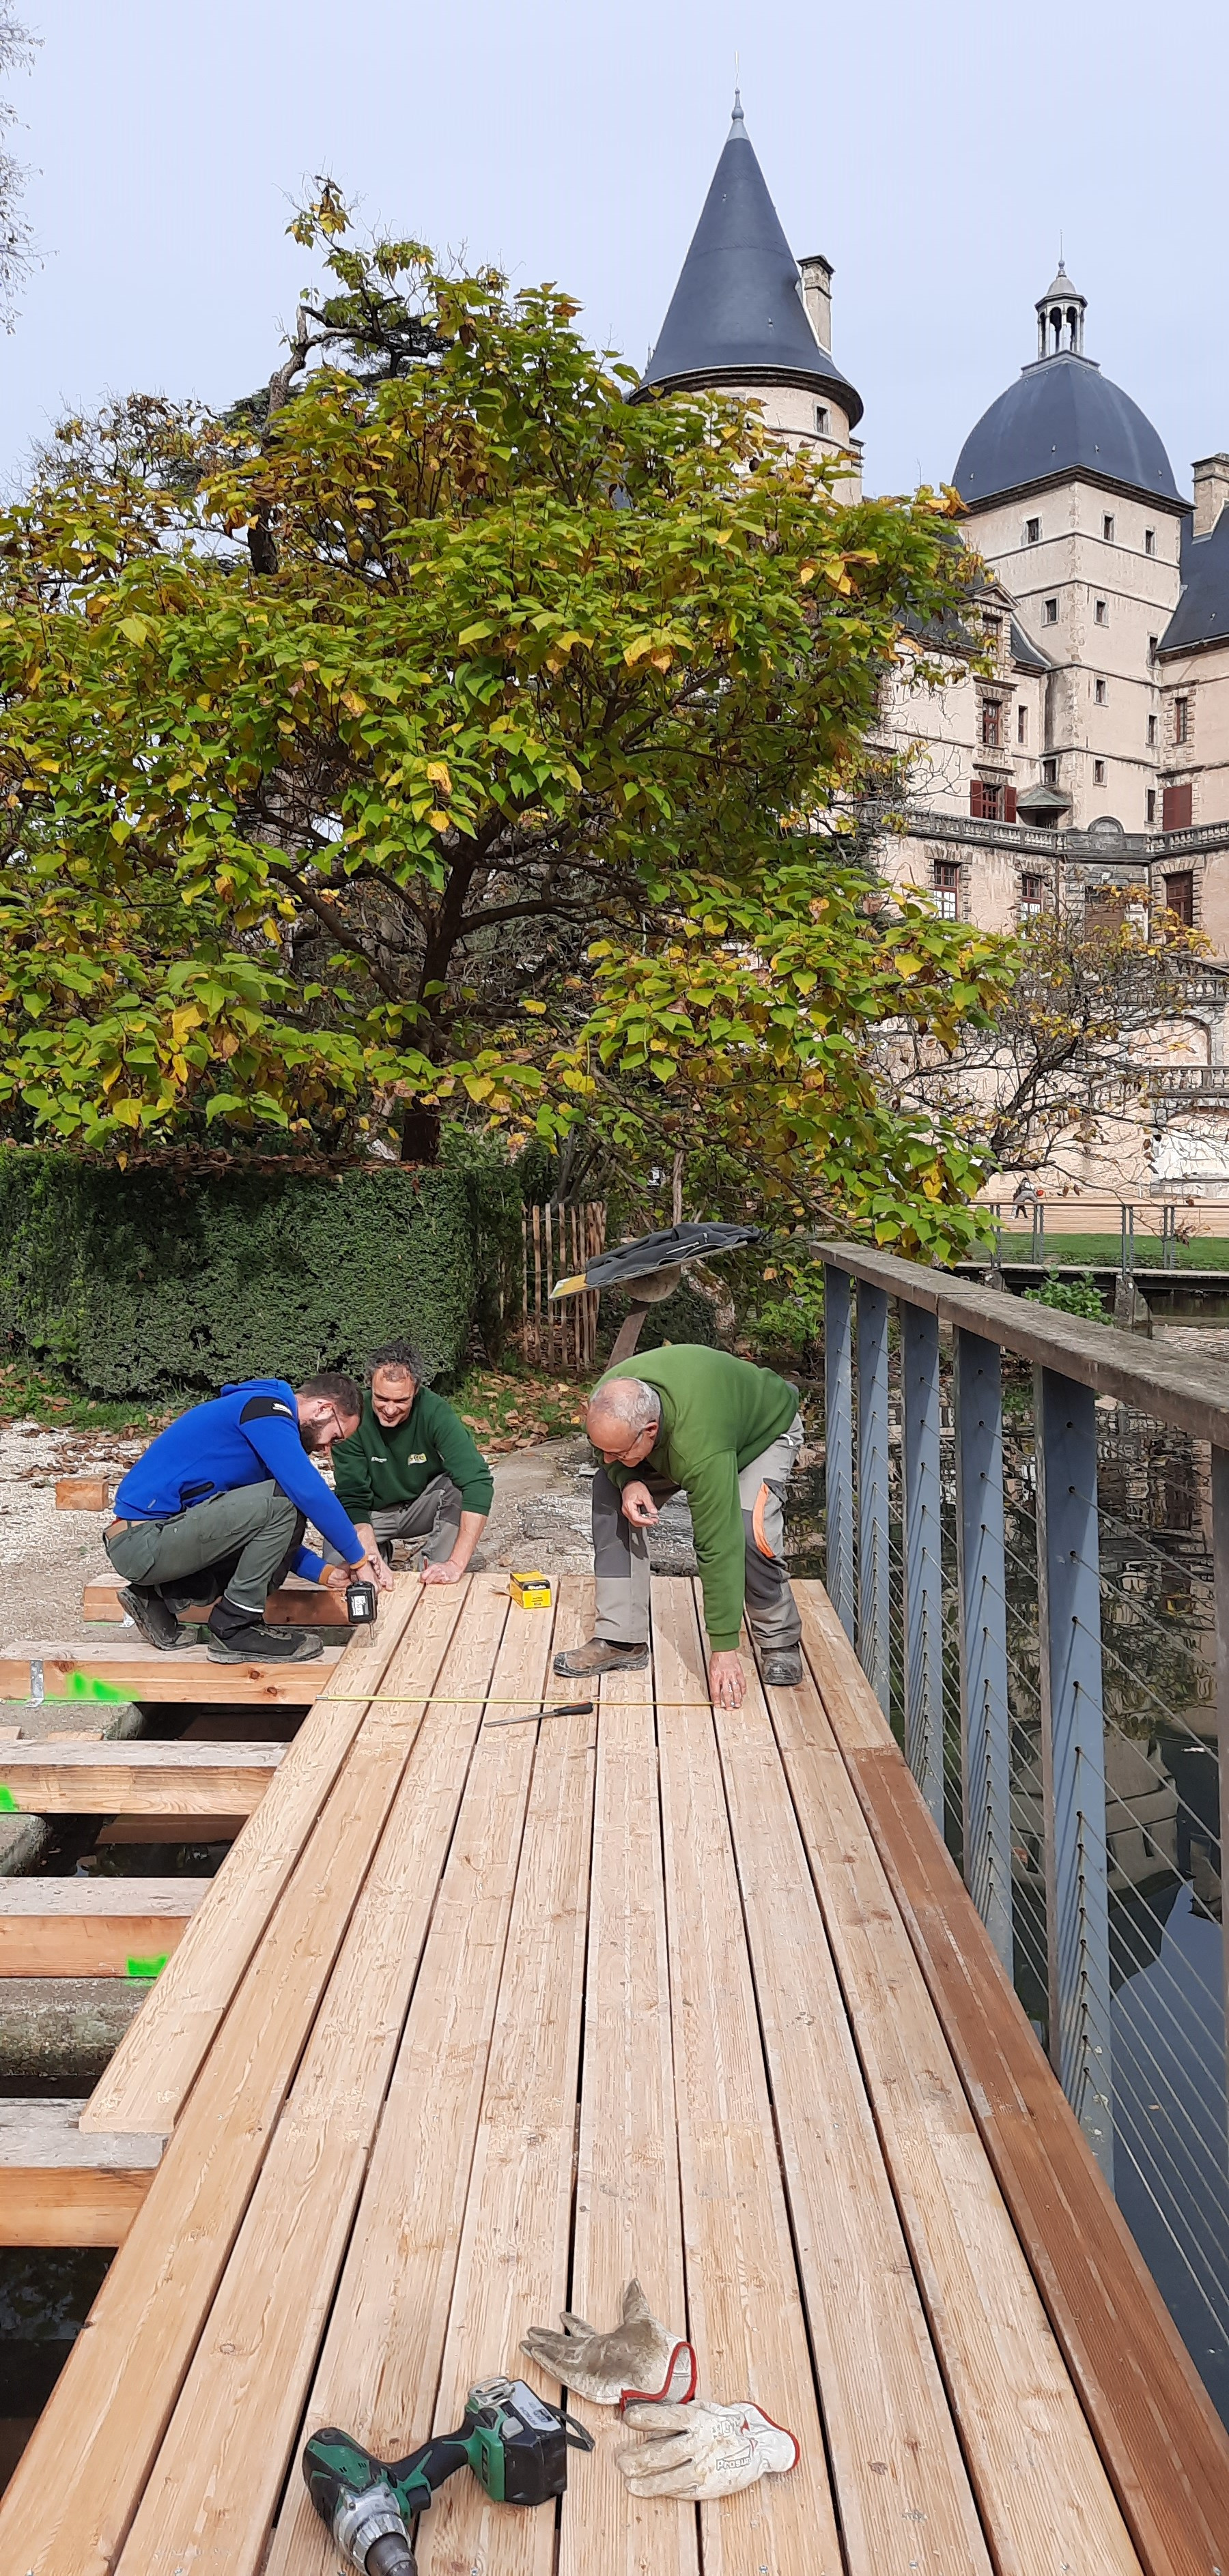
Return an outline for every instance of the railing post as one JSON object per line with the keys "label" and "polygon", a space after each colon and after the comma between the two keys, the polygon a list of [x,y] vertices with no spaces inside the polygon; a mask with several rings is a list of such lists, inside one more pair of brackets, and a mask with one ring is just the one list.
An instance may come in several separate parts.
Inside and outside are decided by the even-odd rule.
{"label": "railing post", "polygon": [[888,1347],[888,1298],[886,1290],[858,1283],[858,1657],[885,1714],[890,1712],[890,1635]]}
{"label": "railing post", "polygon": [[1112,2181],[1111,2017],[1095,1405],[1094,1392],[1054,1370],[1035,1369],[1042,1763],[1046,1855],[1051,2057],[1066,2094],[1104,2173]]}
{"label": "railing post", "polygon": [[[1211,1455],[1212,1544],[1216,1627],[1216,1705],[1219,1772],[1221,1875],[1223,1887],[1229,1862],[1229,1631],[1229,1452],[1213,1445]],[[1229,1912],[1222,1899],[1222,1973],[1228,2015],[1229,2007]]]}
{"label": "railing post", "polygon": [[1010,1978],[1013,1958],[1010,1805],[1010,1745],[1007,1687],[1001,1368],[999,1345],[967,1330],[956,1331],[955,1400],[965,1881]]}
{"label": "railing post", "polygon": [[941,1531],[939,1327],[937,1315],[902,1300],[903,1385],[904,1523],[905,1751],[910,1767],[941,1834],[944,1826],[944,1782]]}
{"label": "railing post", "polygon": [[825,1395],[826,1589],[851,1644],[855,1634],[854,1519],[852,1403],[852,1308],[850,1275],[832,1264],[824,1264]]}

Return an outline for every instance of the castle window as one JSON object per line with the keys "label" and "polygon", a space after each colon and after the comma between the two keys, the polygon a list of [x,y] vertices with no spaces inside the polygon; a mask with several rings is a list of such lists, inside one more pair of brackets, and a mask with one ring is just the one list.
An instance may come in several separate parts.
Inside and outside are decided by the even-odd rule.
{"label": "castle window", "polygon": [[1026,543],[1030,545],[1036,544],[1040,541],[1041,525],[1039,517],[1033,517],[1026,521]]}
{"label": "castle window", "polygon": [[1189,697],[1180,696],[1175,699],[1174,706],[1175,723],[1174,728],[1175,743],[1184,744],[1190,739],[1190,706]]}
{"label": "castle window", "polygon": [[1094,784],[1098,786],[1104,786],[1106,782],[1106,764],[1103,759],[1094,760]]}
{"label": "castle window", "polygon": [[1104,706],[1107,702],[1107,684],[1104,678],[1098,677],[1094,684],[1094,700],[1097,705]]}
{"label": "castle window", "polygon": [[1058,782],[1058,765],[1056,757],[1051,756],[1043,759],[1042,764],[1042,773],[1043,783],[1047,785],[1056,786]]}
{"label": "castle window", "polygon": [[1096,599],[1094,603],[1094,622],[1102,627],[1108,623],[1108,611],[1106,599]]}
{"label": "castle window", "polygon": [[1022,703],[1017,706],[1017,743],[1020,747],[1027,743],[1027,707]]}
{"label": "castle window", "polygon": [[817,404],[815,410],[815,429],[820,436],[828,435],[830,422],[829,410],[826,406]]}
{"label": "castle window", "polygon": [[1157,793],[1155,789],[1148,789],[1146,793],[1146,821],[1148,825],[1155,825],[1156,819]]}
{"label": "castle window", "polygon": [[1184,926],[1193,927],[1194,917],[1194,878],[1192,870],[1165,875],[1164,882],[1166,909]]}
{"label": "castle window", "polygon": [[935,861],[934,866],[934,886],[936,898],[936,907],[940,917],[949,920],[956,920],[958,916],[960,881],[959,863],[948,861]]}
{"label": "castle window", "polygon": [[1192,781],[1166,784],[1162,795],[1162,827],[1167,833],[1191,829],[1193,818],[1193,792]]}
{"label": "castle window", "polygon": [[981,736],[984,747],[998,749],[1001,745],[1001,730],[1002,706],[1000,701],[986,698],[982,701],[981,714]]}
{"label": "castle window", "polygon": [[1043,876],[1035,874],[1026,874],[1021,877],[1020,912],[1022,918],[1029,919],[1039,917],[1044,907],[1045,883]]}
{"label": "castle window", "polygon": [[1115,522],[1113,515],[1105,514],[1103,518],[1103,539],[1107,542],[1112,542],[1114,538]]}
{"label": "castle window", "polygon": [[1057,598],[1047,598],[1044,603],[1044,622],[1049,625],[1058,622],[1058,603]]}
{"label": "castle window", "polygon": [[1147,746],[1154,749],[1157,745],[1157,718],[1155,713],[1149,713],[1147,720]]}
{"label": "castle window", "polygon": [[1156,533],[1154,528],[1146,528],[1144,532],[1144,551],[1147,556],[1155,556],[1156,550]]}
{"label": "castle window", "polygon": [[1155,657],[1158,646],[1158,637],[1155,635],[1150,635],[1148,639],[1148,653],[1150,659]]}

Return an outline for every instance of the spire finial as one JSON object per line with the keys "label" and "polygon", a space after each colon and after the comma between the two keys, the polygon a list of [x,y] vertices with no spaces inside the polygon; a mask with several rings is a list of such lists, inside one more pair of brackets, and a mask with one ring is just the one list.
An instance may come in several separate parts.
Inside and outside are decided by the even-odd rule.
{"label": "spire finial", "polygon": [[735,84],[731,131],[731,136],[745,132],[740,86],[740,55],[736,50],[735,61]]}

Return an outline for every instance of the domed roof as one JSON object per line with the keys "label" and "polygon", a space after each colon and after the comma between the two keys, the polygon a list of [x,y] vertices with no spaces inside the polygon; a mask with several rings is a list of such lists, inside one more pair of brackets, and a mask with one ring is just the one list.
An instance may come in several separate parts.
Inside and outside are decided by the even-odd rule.
{"label": "domed roof", "polygon": [[[1177,504],[1179,497],[1169,460],[1159,436],[1138,405],[1082,353],[1084,300],[1061,268],[1053,286],[1037,304],[1040,355],[986,411],[964,444],[952,479],[964,502],[974,509],[990,499],[1076,471]],[[1065,306],[1065,326],[1078,345],[1048,346],[1056,331],[1060,301]]]}
{"label": "domed roof", "polygon": [[802,296],[800,275],[746,129],[741,104],[736,95],[732,124],[657,342],[636,396],[731,383],[802,382],[836,398],[853,428],[863,413],[860,397],[815,335]]}

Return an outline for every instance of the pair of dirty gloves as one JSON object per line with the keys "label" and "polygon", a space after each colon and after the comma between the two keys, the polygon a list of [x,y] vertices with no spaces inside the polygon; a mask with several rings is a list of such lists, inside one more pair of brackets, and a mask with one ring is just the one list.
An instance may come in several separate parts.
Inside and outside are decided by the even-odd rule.
{"label": "pair of dirty gloves", "polygon": [[631,2494],[706,2502],[736,2493],[768,2474],[792,2470],[800,2454],[797,2440],[749,2401],[725,2406],[695,2396],[696,2358],[690,2343],[675,2337],[653,2317],[638,2281],[632,2280],[623,2291],[621,2324],[603,2334],[569,2311],[561,2315],[562,2334],[534,2327],[521,2343],[522,2351],[577,2395],[597,2405],[620,2406],[626,2423],[651,2437],[616,2454],[616,2463]]}

